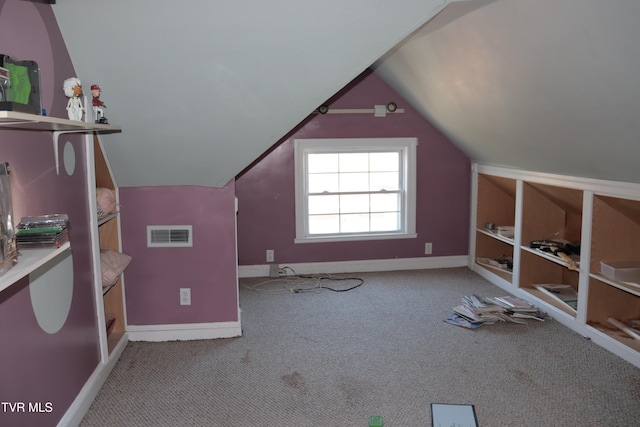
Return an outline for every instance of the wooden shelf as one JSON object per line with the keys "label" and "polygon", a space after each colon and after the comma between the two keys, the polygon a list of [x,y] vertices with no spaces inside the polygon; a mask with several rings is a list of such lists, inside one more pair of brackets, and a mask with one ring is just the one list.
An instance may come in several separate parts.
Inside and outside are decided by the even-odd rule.
{"label": "wooden shelf", "polygon": [[65,251],[70,249],[70,242],[66,242],[58,248],[19,249],[18,263],[0,277],[0,292],[8,288],[24,277],[43,265],[64,253]]}
{"label": "wooden shelf", "polygon": [[46,116],[10,111],[0,111],[0,126],[21,130],[50,131],[92,132],[107,133],[117,133],[123,130],[119,127],[107,124],[98,124]]}
{"label": "wooden shelf", "polygon": [[[566,326],[588,336],[600,345],[640,368],[640,340],[631,337],[608,322],[610,317],[623,322],[640,319],[640,283],[616,281],[599,273],[601,261],[628,260],[640,260],[640,184],[624,183],[513,170],[481,165],[474,165],[477,180],[474,197],[476,204],[472,221],[475,243],[472,255],[479,272],[496,285],[509,290],[508,283],[517,285],[512,291],[519,296],[529,296],[539,303],[539,307]],[[569,255],[574,265],[553,254],[528,246],[534,240],[562,240],[581,243],[580,255]],[[576,291],[578,300],[577,309],[536,288],[536,284],[561,284],[570,286]],[[513,252],[513,279],[478,263],[477,258],[493,258],[509,251]],[[485,228],[487,221],[497,226],[515,224],[515,239],[506,238]]]}

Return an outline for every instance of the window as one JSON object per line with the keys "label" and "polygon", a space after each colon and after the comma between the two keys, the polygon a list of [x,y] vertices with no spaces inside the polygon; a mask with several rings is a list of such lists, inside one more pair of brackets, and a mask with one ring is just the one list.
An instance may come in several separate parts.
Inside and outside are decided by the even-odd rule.
{"label": "window", "polygon": [[294,139],[296,190],[296,243],[319,241],[333,241],[415,237],[415,170],[417,138],[357,138],[353,139]]}

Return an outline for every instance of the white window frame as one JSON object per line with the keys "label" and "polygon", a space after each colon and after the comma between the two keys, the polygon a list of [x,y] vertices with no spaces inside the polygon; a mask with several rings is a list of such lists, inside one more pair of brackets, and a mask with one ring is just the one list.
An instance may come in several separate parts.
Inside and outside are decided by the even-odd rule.
{"label": "white window frame", "polygon": [[[416,220],[416,174],[417,138],[413,137],[405,138],[337,138],[315,139],[297,139],[293,140],[294,150],[295,178],[295,203],[296,231],[294,243],[332,242],[410,238],[417,238],[415,226]],[[401,230],[392,232],[362,233],[347,233],[324,235],[309,235],[307,221],[306,162],[307,154],[312,153],[366,152],[383,151],[385,150],[401,152],[402,174],[404,189],[402,196],[402,225]]]}

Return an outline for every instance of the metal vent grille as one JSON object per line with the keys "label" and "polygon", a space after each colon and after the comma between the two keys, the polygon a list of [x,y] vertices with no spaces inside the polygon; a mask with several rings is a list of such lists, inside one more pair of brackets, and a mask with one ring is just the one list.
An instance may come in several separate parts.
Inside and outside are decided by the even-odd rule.
{"label": "metal vent grille", "polygon": [[192,226],[188,225],[181,225],[179,226],[147,226],[147,247],[192,247]]}

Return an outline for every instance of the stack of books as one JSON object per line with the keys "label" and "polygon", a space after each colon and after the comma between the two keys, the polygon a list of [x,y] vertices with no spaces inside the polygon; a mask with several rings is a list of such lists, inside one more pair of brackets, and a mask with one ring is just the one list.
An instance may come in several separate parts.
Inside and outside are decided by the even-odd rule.
{"label": "stack of books", "polygon": [[50,214],[52,215],[32,216],[23,217],[17,227],[16,240],[18,249],[24,248],[45,247],[59,247],[69,239],[68,231],[69,225],[68,214]]}
{"label": "stack of books", "polygon": [[501,322],[526,323],[526,319],[532,319],[543,321],[545,316],[538,308],[519,298],[513,296],[495,297],[480,297],[474,294],[462,298],[461,304],[455,306],[450,315],[443,319],[445,322],[470,329],[474,329],[486,324],[493,324]]}

